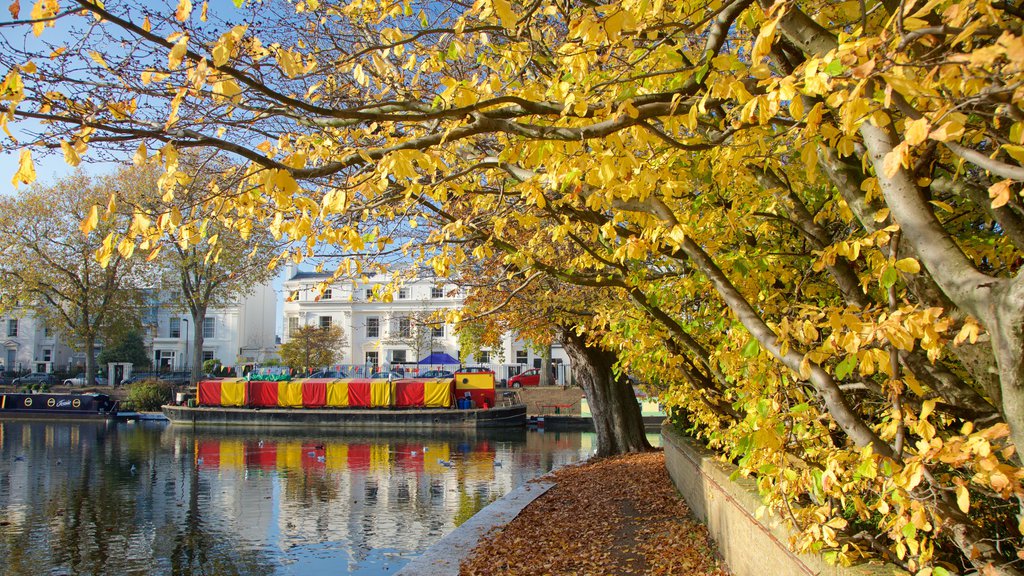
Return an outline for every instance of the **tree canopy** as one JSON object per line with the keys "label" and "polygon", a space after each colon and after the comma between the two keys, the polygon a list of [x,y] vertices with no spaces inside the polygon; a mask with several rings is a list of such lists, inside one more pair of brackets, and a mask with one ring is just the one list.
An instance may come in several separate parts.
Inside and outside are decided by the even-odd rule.
{"label": "tree canopy", "polygon": [[97,223],[95,228],[85,235],[79,225],[96,209],[95,203],[107,201],[107,191],[116,187],[130,187],[131,183],[124,171],[106,178],[90,178],[80,173],[64,178],[49,186],[36,185],[14,198],[4,197],[0,200],[0,293],[4,295],[0,307],[22,309],[31,313],[39,323],[59,335],[68,346],[85,354],[86,381],[92,382],[97,373],[95,349],[102,336],[118,332],[118,325],[135,326],[142,297],[133,271],[139,263],[115,253],[106,255],[102,265],[96,257],[110,241],[114,230],[122,227],[127,220],[116,215]]}
{"label": "tree canopy", "polygon": [[[87,153],[130,147],[137,161],[163,166],[163,194],[173,197],[179,185],[182,149],[217,147],[247,162],[242,185],[214,196],[226,208],[217,218],[243,227],[262,219],[275,235],[304,240],[298,259],[327,244],[346,254],[407,253],[445,276],[472,259],[498,258],[518,274],[526,270],[601,293],[575,335],[617,353],[619,367],[662,389],[662,399],[701,436],[756,478],[768,505],[797,527],[796,549],[828,552],[844,563],[875,551],[923,575],[963,569],[1019,575],[1024,492],[1018,447],[1024,444],[1024,207],[1020,194],[1024,173],[1024,11],[1004,1],[724,2],[637,0],[609,3],[560,0],[445,2],[250,3],[227,13],[181,0],[174,15],[141,4],[111,6],[80,0],[67,9],[53,0],[39,0],[26,18],[12,5],[13,22],[39,37],[0,51],[5,72],[0,98],[11,103],[2,121],[43,121],[31,147],[61,149],[71,164]],[[186,228],[186,243],[203,238],[206,215],[195,220],[172,210],[116,234],[101,256]],[[31,152],[25,147],[16,181],[32,181]],[[360,274],[357,263],[338,274]]]}
{"label": "tree canopy", "polygon": [[334,364],[341,355],[341,348],[346,345],[347,339],[339,326],[322,327],[310,325],[300,327],[293,332],[289,341],[280,346],[279,353],[284,364],[294,370],[311,371]]}

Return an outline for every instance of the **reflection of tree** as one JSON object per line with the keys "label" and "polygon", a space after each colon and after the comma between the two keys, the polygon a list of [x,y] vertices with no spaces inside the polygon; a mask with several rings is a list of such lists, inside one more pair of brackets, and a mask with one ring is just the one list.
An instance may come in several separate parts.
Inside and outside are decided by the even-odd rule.
{"label": "reflection of tree", "polygon": [[[170,554],[171,574],[175,576],[233,576],[237,575],[252,576],[269,575],[274,573],[273,563],[267,555],[256,550],[244,550],[234,547],[239,541],[230,534],[217,532],[204,526],[203,515],[203,500],[208,503],[210,498],[200,499],[201,492],[209,492],[209,488],[202,485],[197,464],[191,460],[181,459],[182,466],[189,468],[181,473],[182,479],[187,475],[188,506],[184,522],[178,525]],[[195,438],[191,437],[191,453],[195,451]]]}

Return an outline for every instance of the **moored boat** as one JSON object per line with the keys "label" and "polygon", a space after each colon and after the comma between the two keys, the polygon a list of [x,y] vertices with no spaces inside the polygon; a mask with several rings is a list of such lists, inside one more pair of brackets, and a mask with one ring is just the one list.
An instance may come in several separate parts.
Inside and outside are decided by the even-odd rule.
{"label": "moored boat", "polygon": [[118,416],[119,403],[104,394],[57,394],[41,393],[37,394],[19,393],[2,393],[0,397],[0,419],[50,419],[73,420],[114,419]]}
{"label": "moored boat", "polygon": [[297,408],[271,408],[162,406],[163,413],[173,424],[182,425],[207,426],[285,427],[357,429],[469,429],[524,427],[526,423],[526,406],[521,404],[482,409],[429,408],[415,409],[394,409],[390,408],[368,409],[337,408],[333,409]]}
{"label": "moored boat", "polygon": [[292,426],[328,428],[402,428],[420,429],[521,427],[526,425],[526,406],[511,399],[503,400],[500,406],[496,403],[493,373],[456,373],[453,378],[392,380],[359,378],[332,379],[314,378],[291,380],[279,371],[269,370],[255,373],[247,379],[208,380],[198,383],[197,406],[163,406],[163,412],[172,423],[193,425]]}

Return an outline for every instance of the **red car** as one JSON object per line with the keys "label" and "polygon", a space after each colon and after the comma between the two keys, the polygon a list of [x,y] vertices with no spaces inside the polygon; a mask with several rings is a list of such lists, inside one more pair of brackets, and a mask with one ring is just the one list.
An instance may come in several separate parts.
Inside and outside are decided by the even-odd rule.
{"label": "red car", "polygon": [[532,368],[510,378],[507,385],[513,388],[519,388],[525,386],[538,386],[540,381],[540,369],[536,368]]}

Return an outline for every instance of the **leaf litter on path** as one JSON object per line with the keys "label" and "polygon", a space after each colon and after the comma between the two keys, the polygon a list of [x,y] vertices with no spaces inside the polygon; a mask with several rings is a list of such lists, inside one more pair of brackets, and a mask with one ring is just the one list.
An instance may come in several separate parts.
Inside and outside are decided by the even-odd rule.
{"label": "leaf litter on path", "polygon": [[460,567],[460,576],[623,575],[689,575],[728,576],[728,569],[721,560],[705,526],[697,521],[673,485],[666,471],[663,452],[656,451],[593,460],[584,464],[561,469],[551,474],[557,485],[529,505],[510,523],[486,535]]}

